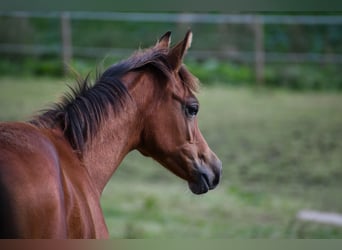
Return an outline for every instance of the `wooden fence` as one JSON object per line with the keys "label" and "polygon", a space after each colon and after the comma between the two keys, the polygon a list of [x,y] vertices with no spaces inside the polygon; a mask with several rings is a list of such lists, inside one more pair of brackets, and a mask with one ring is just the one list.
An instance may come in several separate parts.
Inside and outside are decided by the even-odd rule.
{"label": "wooden fence", "polygon": [[113,54],[127,54],[132,51],[128,49],[115,49],[73,46],[72,41],[72,27],[71,20],[96,20],[136,22],[167,22],[193,24],[198,23],[221,24],[246,24],[253,27],[254,45],[254,51],[240,51],[236,54],[229,51],[192,51],[191,56],[204,59],[211,57],[238,59],[243,62],[254,63],[256,79],[258,83],[262,83],[264,79],[264,68],[265,62],[305,62],[318,63],[327,62],[337,64],[342,64],[342,54],[293,53],[265,52],[264,45],[264,24],[300,25],[342,25],[342,16],[295,16],[273,15],[243,15],[221,14],[181,14],[159,13],[127,13],[107,12],[103,13],[93,12],[20,12],[16,12],[0,12],[0,17],[27,18],[59,18],[61,30],[61,46],[56,47],[52,46],[36,45],[8,44],[0,44],[0,52],[12,53],[31,54],[60,53],[65,66],[68,65],[74,54],[77,55],[96,57],[109,51]]}

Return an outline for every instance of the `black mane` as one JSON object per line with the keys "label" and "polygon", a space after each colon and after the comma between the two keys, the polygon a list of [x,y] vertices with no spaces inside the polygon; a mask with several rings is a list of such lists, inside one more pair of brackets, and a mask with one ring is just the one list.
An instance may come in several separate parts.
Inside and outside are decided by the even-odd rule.
{"label": "black mane", "polygon": [[93,85],[88,78],[78,81],[76,87],[70,87],[71,92],[64,95],[59,103],[55,103],[51,108],[44,111],[34,119],[28,122],[40,128],[54,128],[59,127],[64,133],[65,138],[69,141],[74,150],[81,152],[84,150],[86,143],[94,137],[100,125],[109,114],[112,109],[116,112],[120,111],[128,98],[129,94],[125,86],[120,79],[124,74],[131,71],[140,70],[146,67],[151,67],[166,77],[170,76],[170,69],[166,59],[166,51],[152,48],[147,50],[138,52],[127,60],[114,64],[97,77]]}

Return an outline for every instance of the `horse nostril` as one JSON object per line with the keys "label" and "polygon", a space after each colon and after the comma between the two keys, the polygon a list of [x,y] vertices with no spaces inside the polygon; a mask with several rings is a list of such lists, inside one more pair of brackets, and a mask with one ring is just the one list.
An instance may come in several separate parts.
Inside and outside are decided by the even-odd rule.
{"label": "horse nostril", "polygon": [[222,165],[221,161],[216,158],[211,162],[212,163],[207,165],[203,164],[196,164],[196,168],[198,172],[199,181],[200,179],[203,185],[204,184],[211,190],[213,189],[219,184],[221,176],[222,170]]}
{"label": "horse nostril", "polygon": [[219,184],[220,180],[220,175],[215,175],[213,182],[213,186],[215,187]]}
{"label": "horse nostril", "polygon": [[214,189],[218,184],[220,180],[220,175],[216,175],[216,173],[214,176],[210,175],[209,177],[208,173],[202,173],[201,176],[202,181],[207,185],[209,189]]}
{"label": "horse nostril", "polygon": [[217,186],[219,183],[221,178],[222,172],[222,163],[219,159],[217,163],[217,168],[215,172],[214,170],[214,175],[213,186]]}
{"label": "horse nostril", "polygon": [[208,185],[208,187],[212,186],[210,184],[210,181],[208,175],[206,173],[202,173],[201,176],[202,180]]}

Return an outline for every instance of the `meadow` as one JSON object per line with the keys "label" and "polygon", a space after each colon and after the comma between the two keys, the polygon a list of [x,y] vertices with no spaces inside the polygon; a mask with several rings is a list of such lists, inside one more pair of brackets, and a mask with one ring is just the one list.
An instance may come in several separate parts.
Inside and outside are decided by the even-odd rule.
{"label": "meadow", "polygon": [[[106,187],[101,201],[108,227],[112,238],[301,238],[342,238],[342,227],[300,221],[296,219],[297,212],[303,209],[308,209],[342,213],[342,92],[296,92],[289,90],[224,86],[216,83],[210,86],[203,86],[199,95],[201,106],[199,116],[199,125],[208,143],[223,162],[223,177],[217,189],[200,196],[193,195],[188,189],[187,184],[150,159],[144,157],[136,152],[130,153],[123,162]],[[43,77],[0,77],[0,121],[27,119],[33,114],[57,99],[67,88],[65,83],[73,83],[70,79]]]}

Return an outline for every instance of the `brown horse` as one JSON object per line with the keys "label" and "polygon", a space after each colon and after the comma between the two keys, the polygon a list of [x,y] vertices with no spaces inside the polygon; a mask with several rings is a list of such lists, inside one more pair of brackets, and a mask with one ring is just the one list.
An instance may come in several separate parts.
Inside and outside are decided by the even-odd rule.
{"label": "brown horse", "polygon": [[192,192],[196,194],[202,194],[215,187],[219,182],[222,166],[220,161],[210,149],[198,128],[196,115],[199,108],[199,103],[194,94],[198,87],[196,78],[192,76],[183,64],[183,57],[190,46],[193,34],[189,31],[181,42],[170,49],[170,31],[163,35],[154,47],[136,53],[128,59],[110,67],[91,85],[87,79],[79,82],[78,87],[63,97],[62,101],[28,122],[0,123],[0,237],[5,238],[108,238],[108,232],[100,205],[100,196],[107,182],[128,152],[136,149],[146,156],[151,157],[178,176],[187,181]]}

